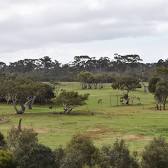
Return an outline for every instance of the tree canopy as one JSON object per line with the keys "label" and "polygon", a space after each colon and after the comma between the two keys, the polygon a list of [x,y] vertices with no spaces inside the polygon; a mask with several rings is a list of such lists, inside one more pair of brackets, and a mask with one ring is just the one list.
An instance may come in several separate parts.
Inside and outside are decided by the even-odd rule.
{"label": "tree canopy", "polygon": [[90,94],[82,94],[84,95],[77,93],[79,92],[71,91],[62,90],[60,94],[57,96],[55,101],[57,105],[59,105],[63,106],[64,110],[65,115],[66,114],[69,114],[73,109],[73,108],[77,106],[81,106],[85,104],[87,99],[88,99],[89,95]]}

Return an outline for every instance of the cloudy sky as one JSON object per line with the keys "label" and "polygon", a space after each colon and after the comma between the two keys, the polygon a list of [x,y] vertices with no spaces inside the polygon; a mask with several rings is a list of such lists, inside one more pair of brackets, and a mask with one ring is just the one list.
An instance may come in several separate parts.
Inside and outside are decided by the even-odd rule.
{"label": "cloudy sky", "polygon": [[113,58],[114,53],[125,54],[139,54],[145,62],[154,62],[161,58],[164,59],[168,58],[167,48],[168,40],[168,0],[0,0],[0,61],[9,62],[15,61],[19,59],[30,58],[38,58],[47,55],[64,63],[72,60],[73,56],[86,54],[90,56],[95,56],[97,57],[106,56]]}

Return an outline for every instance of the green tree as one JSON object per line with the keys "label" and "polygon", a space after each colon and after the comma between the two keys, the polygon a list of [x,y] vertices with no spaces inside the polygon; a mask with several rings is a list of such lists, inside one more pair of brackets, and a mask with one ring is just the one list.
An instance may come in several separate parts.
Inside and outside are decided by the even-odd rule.
{"label": "green tree", "polygon": [[[5,100],[6,98],[7,103],[12,102],[15,110],[17,114],[24,114],[27,108],[30,109],[32,109],[32,105],[33,105],[36,99],[39,100],[40,100],[46,103],[53,98],[54,98],[54,89],[50,86],[47,84],[33,81],[29,79],[25,78],[17,78],[13,79],[9,78],[4,78],[6,79],[0,80],[0,94]],[[21,107],[19,108],[18,109],[18,104]]]}
{"label": "green tree", "polygon": [[40,68],[47,70],[51,68],[52,68],[53,64],[53,63],[50,57],[48,56],[44,56],[44,57],[40,59],[41,63],[40,67],[41,66]]}
{"label": "green tree", "polygon": [[73,108],[77,106],[81,106],[85,104],[87,102],[85,102],[88,98],[89,94],[80,95],[78,92],[70,91],[62,90],[60,94],[56,97],[56,101],[55,99],[57,105],[59,105],[63,106],[64,110],[64,114],[70,114],[70,113],[73,109]]}
{"label": "green tree", "polygon": [[80,74],[78,76],[80,83],[81,83],[82,89],[92,89],[92,88],[94,81],[94,77],[92,73],[88,72],[80,72]]}
{"label": "green tree", "polygon": [[140,82],[138,79],[130,77],[122,77],[124,78],[120,78],[116,80],[112,83],[112,87],[113,89],[126,90],[128,94],[130,91],[133,91],[137,88],[141,87]]}
{"label": "green tree", "polygon": [[162,107],[164,111],[165,109],[166,103],[168,95],[168,82],[164,81],[161,81],[157,83],[155,93],[155,97],[157,108],[157,110],[162,110]]}
{"label": "green tree", "polygon": [[153,95],[154,93],[154,97],[156,102],[156,109],[159,110],[163,110],[161,109],[165,110],[166,103],[168,95],[168,84],[167,80],[164,79],[164,80],[158,77],[156,77],[152,78],[149,82],[149,90]]}
{"label": "green tree", "polygon": [[129,92],[132,91],[133,91],[137,88],[141,87],[140,82],[138,79],[130,77],[121,77],[123,78],[119,78],[114,81],[113,80],[112,87],[113,89],[126,90],[127,92],[128,93],[124,94],[123,99],[127,102],[124,104],[127,104],[128,106],[129,102]]}
{"label": "green tree", "polygon": [[148,88],[151,93],[155,93],[156,88],[156,84],[160,81],[160,78],[158,77],[154,77],[150,79]]}

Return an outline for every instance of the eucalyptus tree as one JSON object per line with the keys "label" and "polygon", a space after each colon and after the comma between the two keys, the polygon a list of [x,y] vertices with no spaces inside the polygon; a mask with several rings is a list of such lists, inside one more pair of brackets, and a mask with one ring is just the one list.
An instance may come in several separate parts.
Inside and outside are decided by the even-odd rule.
{"label": "eucalyptus tree", "polygon": [[88,100],[89,94],[82,94],[84,95],[77,93],[79,92],[70,91],[62,90],[60,94],[57,96],[55,101],[57,105],[63,106],[64,110],[64,114],[70,114],[73,109],[78,106],[82,106],[82,105],[86,104],[86,100]]}
{"label": "eucalyptus tree", "polygon": [[[8,78],[10,79],[4,79],[0,81],[0,95],[2,99],[3,97],[6,101],[8,103],[12,102],[12,103],[17,114],[24,114],[27,108],[32,110],[32,106],[37,98],[38,100],[43,98],[46,102],[50,99],[54,97],[54,95],[53,88],[47,84],[42,83],[33,81],[29,79],[20,78],[12,79]],[[21,107],[19,108],[18,109],[18,104]]]}
{"label": "eucalyptus tree", "polygon": [[155,97],[157,110],[163,110],[161,109],[165,110],[166,109],[165,105],[166,107],[166,103],[168,95],[168,82],[165,81],[161,81],[157,83],[155,93]]}
{"label": "eucalyptus tree", "polygon": [[78,76],[79,80],[81,83],[81,84],[82,89],[91,89],[92,87],[93,81],[94,83],[94,78],[92,73],[88,72],[80,72],[80,74]]}
{"label": "eucalyptus tree", "polygon": [[121,77],[123,78],[119,78],[113,81],[112,86],[113,89],[124,90],[126,91],[126,94],[124,94],[123,99],[127,102],[124,104],[127,104],[128,106],[129,102],[129,95],[130,91],[133,91],[137,88],[141,87],[140,82],[138,79],[130,77]]}
{"label": "eucalyptus tree", "polygon": [[154,93],[154,97],[156,102],[156,109],[159,110],[163,110],[161,109],[165,110],[166,103],[168,95],[168,81],[165,79],[163,79],[159,77],[154,77],[150,79],[149,84],[149,90],[153,95]]}

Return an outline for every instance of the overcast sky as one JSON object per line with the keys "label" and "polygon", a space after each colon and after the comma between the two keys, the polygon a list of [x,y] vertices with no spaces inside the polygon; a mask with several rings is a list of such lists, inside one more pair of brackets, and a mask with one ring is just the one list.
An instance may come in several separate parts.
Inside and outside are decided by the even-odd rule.
{"label": "overcast sky", "polygon": [[101,57],[102,56],[106,56],[113,58],[114,53],[125,54],[139,54],[145,62],[154,62],[161,58],[164,59],[168,58],[167,52],[168,46],[168,0],[0,0],[0,61],[10,62],[26,58],[39,58],[48,55],[55,59],[64,63],[72,60],[75,55],[85,55]]}

